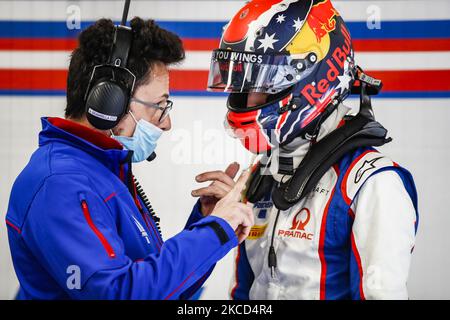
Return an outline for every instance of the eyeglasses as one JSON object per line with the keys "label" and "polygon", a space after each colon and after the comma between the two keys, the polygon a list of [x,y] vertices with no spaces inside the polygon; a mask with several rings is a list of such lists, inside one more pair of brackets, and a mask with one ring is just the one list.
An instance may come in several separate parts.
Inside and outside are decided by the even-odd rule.
{"label": "eyeglasses", "polygon": [[147,102],[134,98],[133,98],[129,101],[139,103],[147,107],[154,108],[159,110],[162,111],[161,115],[159,119],[159,123],[163,122],[167,117],[172,109],[174,103],[170,100],[166,100],[165,102],[165,106],[160,106],[161,103],[151,103]]}

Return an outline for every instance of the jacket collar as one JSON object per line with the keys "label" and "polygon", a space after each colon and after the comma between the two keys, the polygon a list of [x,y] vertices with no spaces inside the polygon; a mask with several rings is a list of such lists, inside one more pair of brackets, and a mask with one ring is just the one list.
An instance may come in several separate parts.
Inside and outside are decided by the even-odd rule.
{"label": "jacket collar", "polygon": [[39,147],[55,141],[71,145],[88,153],[113,171],[115,172],[121,163],[129,162],[133,152],[124,149],[122,145],[117,141],[97,131],[72,121],[66,119],[53,117],[41,117],[42,126],[42,130],[39,135]]}

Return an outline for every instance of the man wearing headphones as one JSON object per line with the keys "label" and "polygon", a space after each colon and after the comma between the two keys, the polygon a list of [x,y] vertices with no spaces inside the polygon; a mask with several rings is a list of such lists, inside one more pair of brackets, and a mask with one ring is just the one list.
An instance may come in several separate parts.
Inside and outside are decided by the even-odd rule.
{"label": "man wearing headphones", "polygon": [[169,113],[172,103],[169,99],[169,65],[184,60],[184,51],[179,37],[157,26],[153,21],[134,18],[130,24],[132,29],[122,26],[115,27],[111,20],[101,19],[80,34],[79,45],[72,54],[67,81],[67,105],[64,118],[42,118],[43,129],[39,135],[39,147],[15,182],[11,194],[6,220],[13,262],[20,284],[19,299],[188,299],[198,290],[209,275],[216,262],[246,238],[253,223],[252,209],[238,201],[248,175],[243,174],[236,183],[232,180],[238,169],[229,170],[228,193],[214,208],[207,217],[203,216],[200,202],[195,206],[184,231],[164,242],[159,231],[158,220],[131,171],[131,164],[152,158],[159,135],[171,128]]}

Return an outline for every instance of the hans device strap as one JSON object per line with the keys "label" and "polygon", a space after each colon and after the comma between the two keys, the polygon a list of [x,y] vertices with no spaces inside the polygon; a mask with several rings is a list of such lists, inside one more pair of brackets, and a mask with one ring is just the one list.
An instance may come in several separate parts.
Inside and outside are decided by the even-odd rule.
{"label": "hans device strap", "polygon": [[128,57],[132,42],[133,34],[131,28],[126,26],[127,17],[130,4],[130,0],[126,0],[121,24],[115,27],[115,33],[109,59],[105,64],[95,66],[92,72],[87,90],[85,96],[85,110],[88,121],[96,128],[102,130],[106,130],[111,129],[117,125],[122,118],[128,111],[129,103],[134,87],[136,79],[135,75],[127,68]]}
{"label": "hans device strap", "polygon": [[360,147],[371,146],[381,146],[391,141],[391,138],[386,138],[387,130],[380,124],[374,120],[370,97],[366,92],[367,86],[371,86],[366,82],[361,80],[361,84],[359,90],[361,95],[360,108],[360,112],[344,125],[331,133],[318,142],[313,144],[296,170],[291,179],[274,188],[275,179],[269,174],[264,174],[264,169],[261,165],[254,171],[249,184],[246,197],[250,203],[254,203],[258,201],[265,195],[273,189],[272,195],[272,199],[276,207],[281,210],[288,210],[302,199],[314,188],[325,173],[347,153]]}

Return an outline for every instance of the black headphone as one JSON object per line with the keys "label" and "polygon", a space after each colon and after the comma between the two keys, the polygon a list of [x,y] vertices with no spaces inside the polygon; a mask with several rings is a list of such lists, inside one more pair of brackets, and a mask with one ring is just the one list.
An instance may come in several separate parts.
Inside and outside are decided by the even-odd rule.
{"label": "black headphone", "polygon": [[84,98],[85,104],[85,111],[88,121],[96,128],[102,130],[106,130],[114,128],[128,111],[130,99],[133,92],[136,79],[135,75],[127,68],[128,57],[132,42],[133,34],[131,28],[126,26],[128,12],[131,0],[126,0],[123,13],[121,24],[115,27],[115,31],[114,38],[108,63],[95,66],[92,72],[87,90]]}

